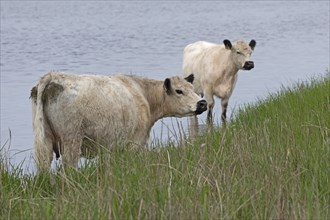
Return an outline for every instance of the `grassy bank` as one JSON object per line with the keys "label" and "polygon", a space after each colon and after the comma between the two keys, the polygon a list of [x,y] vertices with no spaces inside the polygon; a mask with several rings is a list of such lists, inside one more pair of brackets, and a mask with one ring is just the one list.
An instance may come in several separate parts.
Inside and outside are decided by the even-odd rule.
{"label": "grassy bank", "polygon": [[156,151],[151,151],[128,149],[115,149],[108,152],[104,152],[96,164],[91,163],[78,170],[59,171],[57,175],[46,173],[35,176],[22,175],[19,169],[10,173],[2,151],[0,165],[1,178],[0,187],[0,219],[106,219],[110,218],[121,219],[217,219],[221,218],[238,219],[272,219],[276,218],[293,219],[327,219],[330,215],[330,75],[323,79],[300,84],[293,88],[287,88],[263,101],[240,110],[226,128],[218,129],[188,142],[184,146],[177,148],[171,146],[163,147]]}

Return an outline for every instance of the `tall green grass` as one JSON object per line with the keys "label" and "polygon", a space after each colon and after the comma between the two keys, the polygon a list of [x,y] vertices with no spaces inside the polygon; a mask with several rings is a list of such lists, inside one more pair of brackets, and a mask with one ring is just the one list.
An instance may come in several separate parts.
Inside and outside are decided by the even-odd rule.
{"label": "tall green grass", "polygon": [[189,140],[183,146],[177,147],[171,145],[154,150],[143,150],[118,148],[102,153],[96,162],[90,162],[76,170],[64,170],[36,175],[24,175],[19,169],[9,172],[4,155],[0,161],[0,219],[175,219],[327,219],[330,215],[330,74],[323,78],[298,84],[293,88],[284,88],[276,94],[240,110],[225,128],[215,128],[210,132]]}

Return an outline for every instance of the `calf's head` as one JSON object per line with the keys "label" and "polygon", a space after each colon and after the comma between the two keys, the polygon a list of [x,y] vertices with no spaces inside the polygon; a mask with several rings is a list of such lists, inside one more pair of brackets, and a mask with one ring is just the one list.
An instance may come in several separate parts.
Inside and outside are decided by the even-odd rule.
{"label": "calf's head", "polygon": [[206,101],[201,99],[201,97],[197,95],[194,91],[192,83],[194,79],[193,73],[184,79],[177,76],[165,79],[164,83],[165,95],[165,101],[164,105],[166,106],[167,116],[173,116],[178,117],[189,116],[193,115],[200,114],[207,110],[207,105]]}
{"label": "calf's head", "polygon": [[233,44],[228,40],[227,39],[223,41],[224,44],[226,49],[231,50],[232,58],[235,64],[238,69],[246,70],[250,70],[254,68],[254,62],[250,60],[252,52],[253,52],[256,45],[256,41],[255,40],[251,40],[249,44],[243,40],[239,40],[237,41]]}

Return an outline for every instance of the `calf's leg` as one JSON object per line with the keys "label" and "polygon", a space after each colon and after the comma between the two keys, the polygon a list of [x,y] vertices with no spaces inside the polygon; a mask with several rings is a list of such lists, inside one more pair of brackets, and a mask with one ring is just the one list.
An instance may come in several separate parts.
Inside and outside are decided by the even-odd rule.
{"label": "calf's leg", "polygon": [[225,124],[226,124],[226,116],[228,104],[228,99],[221,99],[222,110],[221,119],[222,123]]}
{"label": "calf's leg", "polygon": [[191,116],[190,118],[189,131],[189,136],[193,138],[197,137],[197,136],[199,132],[199,128],[198,119],[196,115],[195,116]]}
{"label": "calf's leg", "polygon": [[213,95],[211,90],[207,89],[204,92],[206,102],[207,100],[208,108],[208,112],[207,116],[208,124],[212,124],[213,122],[213,114],[214,100]]}

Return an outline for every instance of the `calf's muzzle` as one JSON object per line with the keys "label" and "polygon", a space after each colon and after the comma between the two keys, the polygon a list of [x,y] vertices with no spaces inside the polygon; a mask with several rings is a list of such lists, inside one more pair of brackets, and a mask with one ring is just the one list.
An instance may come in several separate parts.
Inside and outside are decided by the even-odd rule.
{"label": "calf's muzzle", "polygon": [[254,68],[254,62],[252,61],[246,61],[244,64],[243,69],[246,70],[250,70]]}
{"label": "calf's muzzle", "polygon": [[197,107],[195,112],[196,114],[200,114],[207,110],[207,102],[205,100],[201,100],[197,102]]}

